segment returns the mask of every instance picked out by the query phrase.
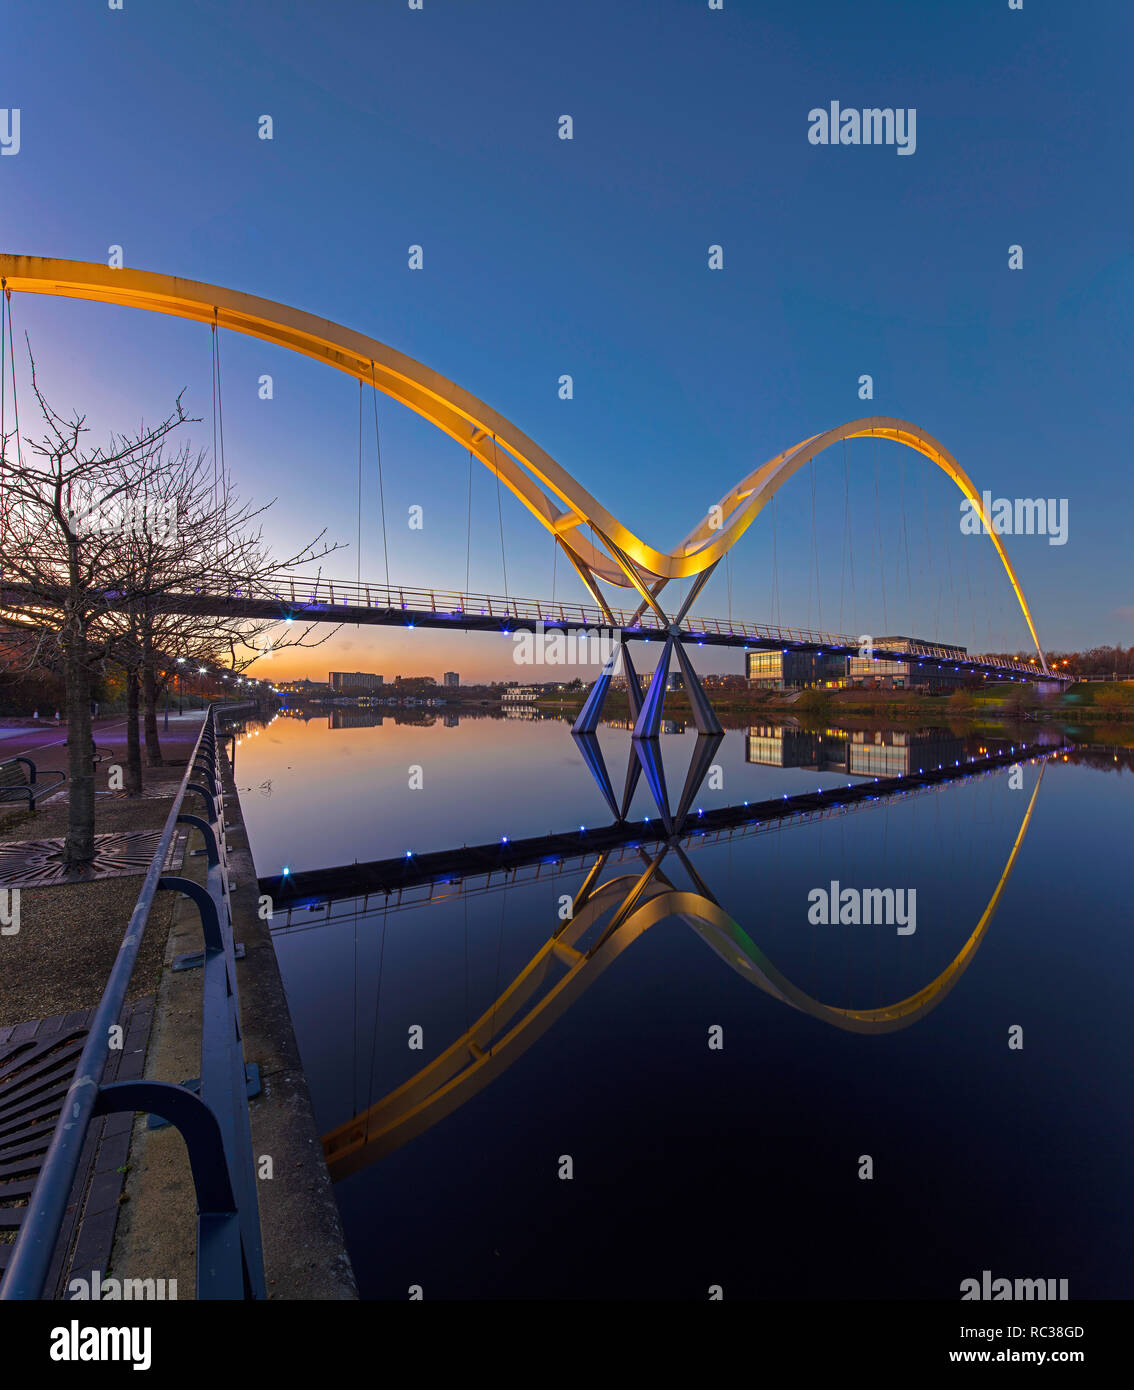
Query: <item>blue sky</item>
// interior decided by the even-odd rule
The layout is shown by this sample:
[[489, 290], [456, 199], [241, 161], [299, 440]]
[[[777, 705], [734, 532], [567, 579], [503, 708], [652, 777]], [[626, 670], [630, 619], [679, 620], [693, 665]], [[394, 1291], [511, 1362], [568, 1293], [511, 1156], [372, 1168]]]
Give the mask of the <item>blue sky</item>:
[[[1047, 647], [1134, 642], [1129, 533], [1131, 482], [1130, 7], [994, 3], [708, 4], [685, 0], [555, 4], [526, 0], [278, 6], [265, 4], [14, 3], [8, 4], [0, 106], [21, 108], [21, 152], [0, 159], [0, 245], [8, 251], [102, 262], [118, 243], [128, 264], [240, 289], [319, 313], [391, 343], [478, 394], [532, 436], [639, 535], [668, 550], [742, 474], [799, 439], [862, 414], [899, 415], [931, 431], [993, 496], [1068, 498], [1068, 544], [1027, 536], [1005, 539]], [[770, 515], [761, 516], [696, 608], [739, 616], [960, 639], [972, 648], [1027, 646], [1027, 634], [987, 542], [960, 536], [956, 489], [915, 455], [862, 443], [828, 453], [803, 473], [777, 497], [774, 565]], [[356, 573], [358, 385], [347, 377], [254, 340], [221, 335], [227, 461], [243, 492], [277, 499], [270, 531], [281, 554], [321, 529], [350, 546], [326, 564], [345, 578]], [[17, 334], [28, 332], [53, 404], [85, 411], [95, 436], [160, 417], [184, 386], [195, 443], [212, 444], [208, 329], [123, 308], [25, 296], [12, 301]], [[467, 456], [415, 416], [381, 397], [390, 574], [405, 583], [463, 586], [467, 544], [473, 588], [502, 591], [494, 480], [478, 468], [467, 541]], [[491, 639], [349, 630], [306, 659], [277, 658], [277, 673], [347, 666], [380, 671], [514, 675]], [[808, 111], [831, 103], [917, 109], [917, 152], [808, 144]], [[545, 598], [553, 587], [552, 541], [506, 496], [504, 510], [509, 591]], [[364, 462], [363, 574], [384, 573], [372, 437]], [[724, 270], [707, 269], [709, 245], [724, 247]], [[257, 398], [260, 374], [274, 376], [274, 400]], [[424, 247], [424, 270], [407, 268], [409, 245]], [[406, 525], [411, 505], [426, 507], [422, 532]], [[575, 399], [558, 399], [560, 374], [573, 375]], [[574, 118], [574, 140], [556, 138], [562, 113]], [[1024, 269], [1008, 270], [1009, 245], [1023, 246]], [[874, 401], [858, 399], [861, 374], [874, 377]], [[256, 138], [263, 113], [274, 117], [274, 140]], [[557, 593], [581, 592], [558, 564]]]

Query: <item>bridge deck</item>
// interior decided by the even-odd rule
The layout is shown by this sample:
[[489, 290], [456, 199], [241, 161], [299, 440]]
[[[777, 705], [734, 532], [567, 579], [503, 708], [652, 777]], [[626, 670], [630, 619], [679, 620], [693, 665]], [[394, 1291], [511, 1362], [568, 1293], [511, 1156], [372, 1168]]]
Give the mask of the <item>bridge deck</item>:
[[[609, 617], [597, 605], [347, 581], [294, 577], [257, 590], [160, 594], [147, 600], [161, 611], [273, 621], [390, 626], [490, 632], [510, 635], [516, 632], [556, 631], [568, 634], [617, 632], [623, 641], [655, 641], [667, 635], [656, 614], [611, 608]], [[686, 644], [858, 656], [864, 639], [857, 635], [689, 615], [679, 627]], [[1044, 671], [1037, 663], [971, 654], [959, 659], [955, 648], [932, 644], [916, 644], [900, 648], [872, 647], [876, 660], [910, 661], [947, 671], [983, 674], [999, 679], [1043, 679], [1065, 683], [1071, 678]], [[7, 584], [0, 595], [0, 604], [15, 607], [35, 607], [20, 585]], [[107, 593], [108, 608], [126, 603], [123, 594]]]
[[[659, 815], [645, 821], [615, 822], [605, 826], [403, 856], [259, 878], [259, 893], [271, 896], [274, 911], [346, 897], [393, 893], [411, 887], [514, 869], [546, 860], [559, 860], [633, 844], [656, 845], [668, 838]], [[866, 779], [849, 785], [787, 797], [691, 813], [678, 833], [683, 836], [711, 832], [752, 823], [789, 819], [808, 811], [858, 804], [955, 781], [1040, 756], [1056, 756], [1064, 747], [1023, 743], [1006, 753], [931, 769], [918, 774], [879, 779]]]

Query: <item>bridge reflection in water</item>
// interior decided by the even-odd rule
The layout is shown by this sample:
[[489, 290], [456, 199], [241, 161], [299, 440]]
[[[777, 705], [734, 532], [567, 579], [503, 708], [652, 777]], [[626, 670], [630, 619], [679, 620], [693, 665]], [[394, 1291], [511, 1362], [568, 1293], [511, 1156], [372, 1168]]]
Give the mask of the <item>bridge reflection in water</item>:
[[[862, 1034], [888, 1033], [908, 1027], [938, 1006], [971, 963], [996, 913], [1032, 818], [1049, 753], [1028, 751], [1027, 760], [1040, 762], [1039, 775], [996, 885], [966, 940], [943, 970], [909, 996], [860, 1009], [823, 1002], [786, 977], [750, 936], [758, 924], [743, 925], [727, 912], [691, 857], [700, 845], [760, 831], [751, 820], [705, 836], [691, 808], [722, 736], [699, 735], [676, 807], [672, 807], [656, 742], [634, 741], [620, 801], [594, 736], [574, 736], [607, 805], [618, 818], [644, 773], [662, 818], [654, 838], [579, 857], [586, 870], [582, 884], [571, 897], [570, 911], [495, 999], [443, 1052], [405, 1081], [324, 1136], [325, 1156], [334, 1181], [354, 1174], [409, 1142], [461, 1107], [520, 1058], [616, 959], [657, 923], [673, 918], [686, 924], [732, 971], [776, 1000], [833, 1027]], [[836, 730], [813, 736], [789, 729], [781, 731], [779, 758], [798, 757], [808, 767], [820, 756], [846, 770], [854, 747], [902, 750], [886, 755], [904, 764], [958, 751], [943, 734], [876, 744]], [[944, 780], [970, 780], [994, 770], [967, 771], [957, 757], [957, 770], [941, 771], [937, 785], [916, 776], [876, 796], [826, 808], [807, 806], [778, 823], [811, 823], [884, 804], [891, 797], [943, 790]], [[466, 899], [493, 886], [492, 870], [427, 884], [430, 903], [442, 895]], [[282, 913], [276, 929], [286, 935], [305, 916], [304, 930], [335, 919], [329, 902], [324, 917], [312, 920], [308, 903]], [[771, 757], [767, 730], [755, 733], [757, 750]], [[398, 893], [394, 911], [415, 901]]]

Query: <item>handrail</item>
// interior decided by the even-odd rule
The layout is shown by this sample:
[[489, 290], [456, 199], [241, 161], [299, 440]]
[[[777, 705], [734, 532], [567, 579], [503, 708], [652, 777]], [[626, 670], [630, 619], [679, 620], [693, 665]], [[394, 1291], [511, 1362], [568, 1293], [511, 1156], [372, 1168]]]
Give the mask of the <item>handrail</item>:
[[[162, 832], [85, 1042], [0, 1287], [0, 1300], [41, 1299], [91, 1121], [106, 1112], [147, 1110], [171, 1121], [185, 1138], [196, 1191], [198, 1212], [197, 1295], [200, 1299], [262, 1298], [266, 1296], [236, 987], [235, 958], [225, 862], [217, 714], [255, 706], [211, 704]], [[102, 1082], [113, 1030], [118, 1021], [157, 890], [179, 890], [192, 899], [200, 911], [205, 940], [200, 1095], [163, 1081]], [[163, 870], [178, 823], [187, 821], [204, 834], [208, 855], [207, 884], [164, 874]], [[209, 816], [200, 818], [181, 811], [189, 790], [204, 794]]]
[[[289, 576], [290, 600], [281, 597], [279, 579], [233, 589], [210, 597], [280, 605], [282, 617], [302, 617], [305, 610], [323, 612], [329, 608], [376, 610], [392, 618], [394, 614], [429, 614], [435, 619], [463, 620], [470, 613], [475, 617], [569, 626], [577, 623], [603, 631], [612, 625], [626, 634], [665, 633], [656, 613], [611, 609], [608, 614], [595, 605], [570, 604], [578, 618], [564, 616], [563, 606], [555, 602], [489, 594], [475, 594], [408, 586], [377, 585], [315, 577]], [[862, 644], [862, 636], [686, 615], [681, 628], [685, 638], [729, 637], [832, 649], [852, 654]], [[898, 650], [873, 646], [887, 660], [925, 659], [999, 671], [1017, 671], [1038, 678], [1066, 681], [1066, 677], [1028, 661], [995, 659], [987, 655], [967, 653], [960, 657], [956, 648], [933, 643], [912, 643]], [[165, 596], [167, 603], [188, 596], [172, 593]], [[303, 586], [297, 599], [296, 584]]]
[[[375, 608], [385, 611], [428, 612], [438, 616], [464, 617], [469, 611], [493, 618], [510, 617], [518, 621], [572, 624], [577, 620], [564, 614], [564, 606], [558, 602], [407, 586], [392, 586], [296, 576], [310, 605]], [[713, 634], [848, 650], [860, 647], [862, 636], [687, 615], [682, 626], [685, 633], [693, 638]], [[963, 665], [1024, 672], [1034, 676], [1047, 674], [1033, 662], [969, 653], [960, 656], [956, 648], [933, 643], [912, 643], [900, 649], [873, 648], [891, 660], [924, 658]], [[611, 608], [614, 626], [624, 631], [660, 632], [664, 631], [654, 612], [638, 614]], [[609, 617], [595, 605], [571, 604], [570, 609], [578, 612], [578, 622], [598, 628], [609, 627]], [[259, 590], [242, 589], [241, 597], [280, 600], [279, 592], [266, 585]], [[295, 578], [291, 582], [292, 599], [295, 603]]]

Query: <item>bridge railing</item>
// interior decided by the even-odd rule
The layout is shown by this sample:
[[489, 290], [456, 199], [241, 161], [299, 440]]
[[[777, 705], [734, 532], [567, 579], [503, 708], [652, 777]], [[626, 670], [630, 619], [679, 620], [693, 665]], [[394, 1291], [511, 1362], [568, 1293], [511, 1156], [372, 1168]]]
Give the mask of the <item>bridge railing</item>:
[[[397, 585], [366, 584], [322, 578], [294, 577], [275, 585], [264, 585], [253, 589], [234, 589], [231, 596], [279, 601], [299, 610], [327, 606], [360, 607], [391, 612], [430, 613], [445, 617], [481, 617], [576, 624], [597, 628], [609, 628], [608, 616], [595, 604]], [[779, 627], [750, 623], [688, 617], [684, 624], [686, 631], [757, 638], [832, 645], [859, 645], [860, 638], [808, 629]], [[651, 609], [640, 615], [630, 610], [611, 608], [611, 615], [619, 629], [652, 632], [665, 630]]]
[[[176, 1127], [185, 1139], [197, 1200], [197, 1297], [203, 1299], [266, 1298], [257, 1197], [238, 1002], [223, 819], [222, 763], [216, 728], [217, 714], [255, 706], [209, 706], [195, 749], [172, 805], [91, 1026], [0, 1287], [0, 1300], [42, 1299], [87, 1133], [95, 1117], [121, 1111], [153, 1113]], [[102, 1083], [107, 1058], [156, 893], [162, 889], [183, 893], [198, 908], [203, 931], [201, 1076], [199, 1094], [171, 1082], [147, 1080]], [[178, 824], [187, 824], [202, 834], [207, 858], [206, 884], [162, 872]], [[189, 791], [204, 800], [204, 815], [186, 813], [182, 808]]]
[[[295, 576], [251, 589], [234, 589], [230, 597], [277, 601], [293, 612], [329, 607], [362, 608], [390, 613], [429, 614], [457, 621], [467, 617], [516, 622], [573, 625], [596, 629], [610, 628], [608, 616], [595, 604], [533, 599], [514, 596]], [[859, 635], [688, 615], [681, 626], [691, 638], [711, 636], [857, 652], [864, 639]], [[919, 659], [961, 666], [977, 666], [1036, 675], [1041, 674], [1036, 663], [971, 654], [959, 656], [956, 649], [940, 645], [912, 643], [897, 649], [875, 648], [884, 660]], [[611, 617], [619, 630], [661, 634], [666, 631], [655, 613], [611, 608]]]

